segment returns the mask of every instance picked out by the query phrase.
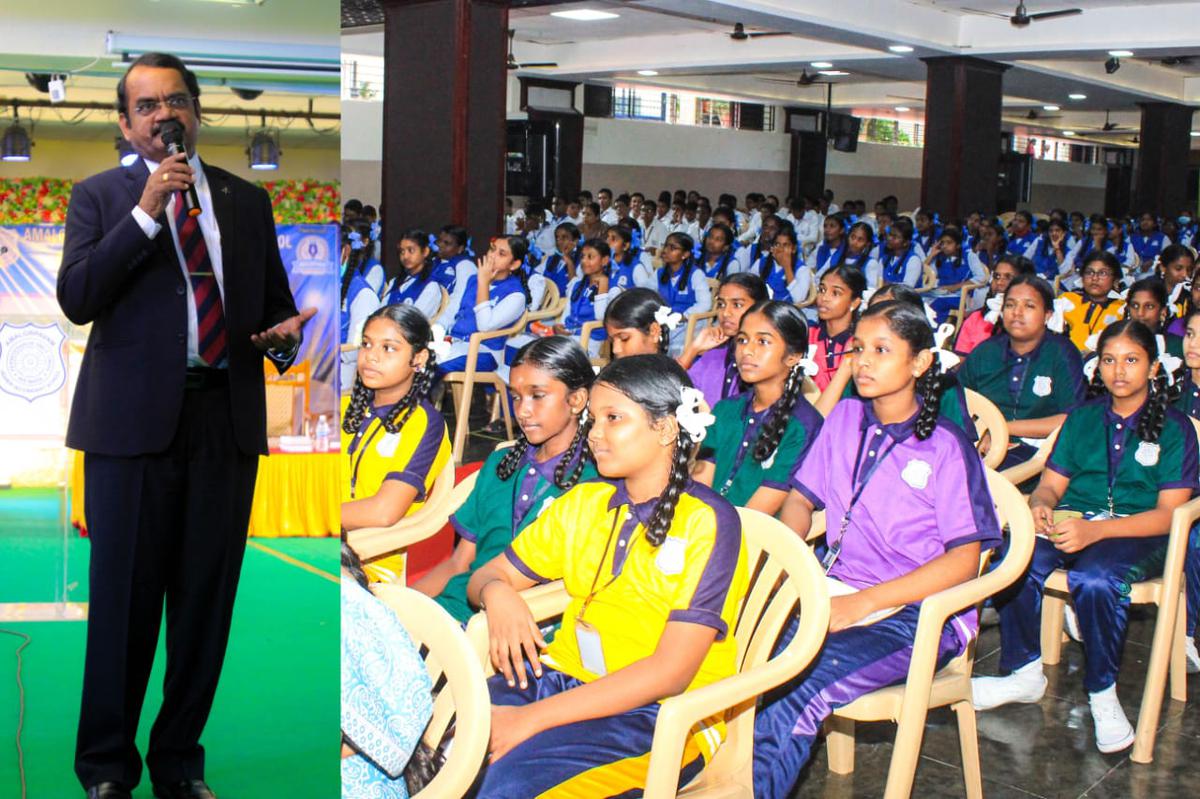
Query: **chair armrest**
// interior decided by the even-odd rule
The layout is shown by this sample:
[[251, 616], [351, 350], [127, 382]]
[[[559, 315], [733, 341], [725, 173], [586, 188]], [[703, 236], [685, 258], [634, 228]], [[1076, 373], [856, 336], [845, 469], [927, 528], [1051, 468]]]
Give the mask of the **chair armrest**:
[[[563, 613], [569, 604], [570, 598], [560, 579], [548, 583], [537, 585], [520, 592], [520, 596], [526, 603], [535, 622], [541, 622]], [[481, 611], [474, 614], [466, 625], [467, 636], [488, 676], [494, 673], [489, 654], [490, 647], [486, 612]]]
[[603, 327], [604, 323], [603, 320], [593, 320], [584, 323], [581, 327], [579, 336], [579, 340], [585, 352], [588, 352], [588, 346], [591, 340], [591, 336], [594, 331]]
[[526, 324], [531, 322], [557, 318], [561, 313], [566, 304], [566, 298], [557, 299], [549, 308], [543, 310], [526, 312], [524, 319]]

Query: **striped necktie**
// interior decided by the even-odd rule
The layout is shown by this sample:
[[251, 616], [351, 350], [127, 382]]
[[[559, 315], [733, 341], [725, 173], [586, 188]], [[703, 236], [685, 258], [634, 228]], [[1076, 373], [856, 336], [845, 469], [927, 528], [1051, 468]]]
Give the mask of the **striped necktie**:
[[176, 209], [175, 218], [178, 237], [186, 268], [190, 277], [196, 310], [198, 354], [208, 366], [224, 365], [227, 355], [227, 339], [221, 295], [207, 250], [207, 246], [197, 217], [188, 215], [184, 194], [180, 192], [175, 197]]

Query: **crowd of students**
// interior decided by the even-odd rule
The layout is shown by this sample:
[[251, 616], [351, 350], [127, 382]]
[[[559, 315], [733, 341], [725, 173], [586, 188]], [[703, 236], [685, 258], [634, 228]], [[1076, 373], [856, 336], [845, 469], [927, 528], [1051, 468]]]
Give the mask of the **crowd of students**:
[[[441, 375], [461, 368], [471, 333], [507, 329], [545, 304], [551, 282], [562, 305], [558, 319], [485, 344], [477, 368], [503, 372], [519, 433], [515, 444], [487, 456], [471, 494], [451, 519], [457, 537], [452, 554], [413, 583], [461, 623], [486, 612], [494, 667], [491, 755], [477, 785], [479, 797], [634, 795], [644, 777], [660, 700], [734, 673], [733, 622], [749, 581], [737, 506], [759, 509], [806, 537], [818, 510], [830, 521], [819, 553], [828, 575], [855, 590], [834, 598], [825, 647], [804, 672], [759, 702], [754, 743], [755, 794], [790, 796], [827, 716], [856, 697], [905, 679], [921, 599], [976, 576], [981, 556], [1004, 546], [981, 461], [992, 441], [978, 438], [965, 393], [973, 390], [1000, 409], [1012, 438], [1001, 467], [1026, 461], [1057, 430], [1041, 479], [1026, 487], [1038, 537], [1029, 573], [993, 601], [1000, 618], [1002, 676], [974, 679], [976, 708], [1042, 699], [1046, 685], [1039, 654], [1042, 583], [1055, 568], [1067, 571], [1098, 749], [1114, 753], [1132, 744], [1133, 731], [1115, 695], [1130, 599], [1122, 585], [1160, 573], [1172, 511], [1200, 490], [1200, 459], [1191, 418], [1200, 418], [1200, 280], [1194, 280], [1193, 217], [1109, 219], [1060, 212], [944, 220], [930, 211], [899, 214], [893, 197], [874, 205], [821, 198], [720, 197], [716, 207], [697, 193], [618, 194], [604, 188], [509, 213], [504, 234], [485, 242], [459, 227], [405, 231], [396, 239], [402, 271], [385, 279], [377, 251], [379, 228], [362, 207], [346, 225], [343, 299], [343, 526], [390, 526], [419, 507], [451, 453], [447, 424], [432, 399]], [[344, 767], [382, 796], [403, 795], [404, 781], [345, 730]], [[551, 641], [534, 622], [520, 591], [561, 579], [571, 601]], [[696, 727], [681, 764], [681, 786], [709, 762], [725, 734], [719, 713]], [[979, 630], [974, 609], [947, 621], [939, 646], [940, 664], [963, 652]], [[1200, 541], [1188, 553], [1188, 667], [1200, 671], [1193, 635], [1200, 606]], [[393, 576], [387, 560], [357, 570], [353, 551], [343, 551], [361, 582]]]

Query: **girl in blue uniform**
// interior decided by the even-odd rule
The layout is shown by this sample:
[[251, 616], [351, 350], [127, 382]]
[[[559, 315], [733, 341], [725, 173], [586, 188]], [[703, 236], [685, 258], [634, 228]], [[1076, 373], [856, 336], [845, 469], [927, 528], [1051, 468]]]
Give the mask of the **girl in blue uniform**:
[[876, 288], [884, 283], [902, 283], [913, 288], [921, 287], [923, 272], [923, 264], [912, 241], [913, 229], [912, 222], [905, 217], [899, 217], [892, 224], [886, 238], [886, 248], [882, 249], [877, 260], [868, 267], [867, 278], [869, 287]]
[[576, 267], [578, 263], [581, 234], [577, 226], [570, 222], [563, 222], [555, 228], [556, 251], [546, 256], [536, 270], [558, 287], [561, 296], [565, 295], [567, 283], [575, 277]]
[[1148, 270], [1164, 249], [1172, 244], [1171, 240], [1160, 231], [1157, 219], [1154, 215], [1148, 212], [1143, 212], [1139, 218], [1139, 229], [1130, 236], [1130, 243], [1140, 259], [1143, 270]]
[[[691, 256], [694, 240], [686, 234], [677, 232], [667, 235], [661, 254], [663, 266], [659, 269], [656, 288], [672, 311], [681, 315], [684, 320], [691, 314], [708, 312], [712, 305], [712, 297], [704, 271]], [[682, 351], [684, 336], [686, 332], [686, 323], [676, 326], [671, 333], [670, 352], [674, 353]]]
[[[862, 399], [845, 399], [834, 408], [793, 478], [780, 518], [804, 538], [810, 531], [813, 511], [825, 510], [827, 519], [825, 568], [828, 575], [853, 590], [832, 598], [830, 632], [818, 657], [801, 675], [768, 695], [755, 720], [754, 796], [764, 799], [791, 796], [823, 724], [832, 711], [864, 694], [906, 679], [922, 599], [977, 575], [982, 551], [1000, 544], [1000, 534], [981, 460], [959, 429], [937, 417], [941, 375], [930, 327], [923, 312], [899, 303], [886, 302], [866, 310], [854, 333], [854, 380]], [[967, 647], [978, 631], [974, 608], [950, 618], [942, 631], [937, 661], [943, 665]], [[782, 635], [781, 647], [796, 633], [795, 620]], [[875, 614], [895, 611], [880, 620]]]
[[986, 273], [976, 259], [971, 259], [964, 251], [961, 245], [961, 234], [956, 227], [946, 227], [928, 251], [925, 263], [933, 267], [937, 274], [937, 288], [930, 293], [929, 305], [934, 310], [938, 324], [947, 320], [949, 312], [958, 307], [961, 287], [968, 282], [981, 283], [987, 279]]
[[[637, 796], [644, 785], [659, 704], [665, 698], [708, 685], [736, 672], [737, 643], [731, 630], [747, 585], [746, 554], [737, 513], [729, 503], [689, 477], [690, 450], [703, 439], [710, 418], [698, 412], [699, 398], [680, 366], [664, 356], [646, 355], [615, 360], [597, 376], [589, 397], [589, 444], [603, 479], [579, 484], [560, 497], [503, 552], [471, 576], [467, 598], [486, 610], [493, 663], [500, 672], [489, 680], [492, 708], [490, 759], [478, 790], [480, 798]], [[518, 590], [561, 578], [570, 599], [554, 641], [545, 645]], [[724, 734], [723, 714], [702, 721], [689, 737], [680, 766], [680, 785], [686, 784], [710, 761]]]
[[1085, 653], [1084, 686], [1089, 695], [1097, 747], [1107, 754], [1130, 746], [1135, 736], [1117, 697], [1116, 684], [1128, 621], [1128, 584], [1161, 574], [1172, 511], [1194, 496], [1200, 464], [1194, 427], [1185, 415], [1169, 406], [1166, 378], [1158, 363], [1158, 349], [1152, 332], [1139, 322], [1124, 320], [1108, 327], [1099, 337], [1099, 364], [1089, 388], [1092, 399], [1068, 415], [1030, 503], [1039, 539], [1025, 581], [995, 602], [1000, 615], [1002, 676], [973, 679], [973, 702], [980, 711], [1011, 702], [1039, 702], [1047, 687], [1040, 656], [1040, 618], [1044, 581], [1056, 569], [1065, 569]]
[[742, 264], [737, 257], [736, 244], [732, 229], [721, 223], [714, 223], [705, 234], [702, 243], [703, 252], [701, 256], [706, 277], [722, 280], [727, 274], [742, 272]]
[[476, 272], [476, 265], [468, 249], [470, 239], [468, 231], [464, 227], [457, 225], [447, 225], [441, 229], [437, 237], [437, 258], [434, 265], [433, 277], [450, 295], [450, 300], [445, 312], [436, 321], [447, 329], [453, 324], [455, 315], [466, 291], [467, 282]]
[[[466, 279], [459, 306], [450, 305], [443, 317], [451, 313], [453, 322], [448, 332], [451, 345], [445, 362], [438, 367], [442, 374], [465, 369], [470, 337], [473, 333], [493, 331], [513, 325], [524, 313], [531, 299], [523, 266], [528, 244], [522, 236], [494, 238], [487, 253], [481, 260], [477, 272]], [[483, 341], [479, 350], [476, 368], [480, 371], [494, 371], [501, 361], [505, 340], [494, 338]]]
[[800, 247], [794, 227], [790, 223], [784, 222], [780, 226], [771, 244], [770, 251], [761, 261], [757, 273], [770, 290], [772, 299], [795, 302], [803, 301], [807, 297], [812, 281], [812, 272], [800, 258]]
[[828, 269], [843, 262], [848, 246], [846, 218], [840, 214], [831, 214], [825, 217], [823, 224], [823, 240], [810, 254], [807, 261], [807, 265], [812, 276], [819, 279]]
[[942, 227], [937, 223], [936, 215], [926, 209], [919, 209], [914, 216], [914, 235], [913, 240], [923, 258], [927, 258], [929, 254], [942, 236]]
[[1046, 233], [1039, 239], [1031, 257], [1037, 274], [1049, 281], [1053, 281], [1059, 275], [1070, 270], [1070, 262], [1068, 258], [1070, 246], [1067, 240], [1068, 229], [1066, 222], [1058, 219], [1050, 219]]
[[1011, 222], [1011, 233], [1005, 249], [1011, 254], [1022, 255], [1031, 259], [1039, 237], [1034, 225], [1033, 215], [1024, 210], [1015, 212]]
[[480, 470], [472, 493], [450, 519], [459, 538], [450, 557], [426, 573], [411, 587], [430, 596], [464, 625], [475, 610], [467, 602], [467, 584], [474, 571], [502, 552], [521, 531], [544, 512], [551, 501], [581, 481], [597, 476], [587, 445], [582, 416], [594, 375], [591, 363], [577, 342], [558, 335], [532, 340], [516, 354], [511, 367], [509, 387], [520, 432], [515, 446], [491, 453]]
[[654, 287], [654, 272], [649, 254], [634, 246], [632, 229], [623, 224], [610, 227], [606, 233], [606, 241], [610, 250], [611, 264], [611, 283], [614, 288], [624, 290], [639, 286]]
[[[590, 239], [582, 245], [579, 263], [580, 273], [567, 284], [566, 295], [568, 300], [560, 322], [553, 327], [558, 335], [578, 336], [585, 323], [603, 319], [608, 302], [621, 291], [612, 284], [610, 250], [606, 243], [599, 239]], [[592, 332], [588, 346], [589, 352], [593, 357], [598, 354], [600, 345], [606, 336], [602, 326]]]
[[[369, 224], [364, 222], [358, 226], [363, 229], [352, 231], [349, 238], [350, 250], [340, 284], [340, 323], [339, 340], [340, 344], [355, 343], [359, 341], [363, 327], [368, 317], [380, 307], [379, 293], [367, 281], [367, 246], [362, 232], [369, 230]], [[341, 354], [340, 385], [349, 385], [354, 381], [355, 357], [353, 352]]]
[[701, 454], [695, 477], [735, 505], [749, 507], [775, 516], [787, 495], [789, 478], [814, 440], [824, 418], [801, 394], [806, 371], [804, 361], [808, 346], [808, 325], [798, 308], [775, 300], [756, 304], [743, 314], [733, 347], [740, 381], [750, 389], [741, 395], [718, 401], [713, 408], [715, 421]]
[[399, 304], [412, 305], [430, 320], [434, 319], [441, 305], [441, 285], [433, 278], [434, 260], [428, 242], [428, 235], [420, 229], [409, 229], [401, 235], [398, 246], [400, 261], [403, 270], [392, 283], [386, 295], [386, 305]]

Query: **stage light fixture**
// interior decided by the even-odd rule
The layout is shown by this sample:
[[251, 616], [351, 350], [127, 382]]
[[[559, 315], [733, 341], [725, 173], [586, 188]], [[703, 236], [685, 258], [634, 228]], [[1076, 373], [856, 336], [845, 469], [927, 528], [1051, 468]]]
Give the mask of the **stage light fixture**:
[[33, 143], [28, 133], [20, 124], [18, 114], [18, 106], [14, 102], [13, 109], [13, 122], [5, 131], [0, 142], [0, 160], [15, 162], [24, 162], [31, 160], [31, 150]]
[[265, 127], [265, 116], [263, 122], [263, 127], [254, 133], [249, 146], [246, 151], [249, 158], [249, 165], [252, 170], [275, 170], [279, 168], [279, 157], [281, 152], [279, 144], [279, 134], [278, 129]]
[[1119, 58], [1115, 56], [1112, 56], [1104, 62], [1104, 67], [1107, 74], [1112, 74], [1119, 70], [1121, 65]]

